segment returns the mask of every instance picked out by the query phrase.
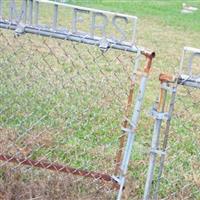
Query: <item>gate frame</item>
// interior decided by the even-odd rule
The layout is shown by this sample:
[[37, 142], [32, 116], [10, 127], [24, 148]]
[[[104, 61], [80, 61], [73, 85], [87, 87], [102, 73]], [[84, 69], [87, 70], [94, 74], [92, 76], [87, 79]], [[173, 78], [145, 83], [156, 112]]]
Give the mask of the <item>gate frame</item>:
[[[23, 0], [24, 4], [22, 5], [21, 12], [17, 20], [13, 20], [12, 17], [13, 7], [10, 11], [11, 20], [5, 20], [1, 17], [2, 11], [2, 1], [0, 1], [0, 28], [11, 30], [14, 30], [16, 36], [20, 36], [25, 33], [32, 34], [64, 40], [68, 40], [76, 42], [81, 43], [98, 46], [103, 52], [107, 51], [110, 48], [135, 53], [137, 54], [136, 57], [135, 65], [131, 82], [127, 105], [125, 111], [125, 116], [128, 117], [131, 107], [132, 102], [135, 83], [137, 72], [140, 62], [141, 55], [146, 58], [146, 63], [141, 77], [140, 86], [136, 99], [134, 108], [132, 112], [132, 117], [130, 121], [130, 126], [128, 126], [129, 119], [125, 119], [124, 123], [122, 130], [123, 135], [120, 139], [120, 148], [116, 156], [116, 166], [114, 175], [105, 174], [97, 172], [89, 171], [73, 168], [67, 166], [61, 165], [51, 162], [47, 162], [13, 157], [8, 155], [0, 154], [0, 160], [8, 162], [32, 166], [39, 168], [47, 169], [87, 177], [103, 180], [108, 182], [112, 182], [114, 188], [119, 189], [117, 199], [120, 200], [124, 188], [126, 175], [130, 158], [134, 143], [134, 137], [139, 119], [145, 91], [148, 78], [152, 64], [152, 61], [155, 56], [155, 53], [150, 51], [145, 50], [143, 47], [139, 47], [134, 44], [128, 44], [123, 42], [119, 42], [113, 41], [109, 39], [107, 40], [95, 37], [92, 37], [87, 35], [83, 37], [75, 33], [63, 31], [56, 29], [57, 19], [58, 9], [57, 11], [58, 6], [63, 5], [67, 5], [56, 2], [51, 2], [54, 6], [53, 28], [45, 28], [38, 25], [38, 11], [40, 2], [45, 2], [49, 3], [49, 1], [39, 0]], [[33, 5], [34, 1], [36, 6], [35, 27], [32, 23], [33, 19]], [[69, 5], [75, 9], [84, 9], [86, 8]], [[127, 15], [123, 15], [116, 13], [116, 16], [131, 17]], [[125, 143], [125, 135], [129, 135], [126, 144]], [[91, 9], [90, 10], [95, 12], [99, 12], [99, 10]], [[137, 17], [133, 16], [133, 20], [137, 20]], [[124, 153], [123, 155], [122, 148], [125, 146]], [[30, 24], [26, 23], [29, 18]], [[110, 14], [112, 12], [105, 12]], [[11, 0], [12, 3], [15, 0]], [[24, 22], [21, 20], [24, 19]]]

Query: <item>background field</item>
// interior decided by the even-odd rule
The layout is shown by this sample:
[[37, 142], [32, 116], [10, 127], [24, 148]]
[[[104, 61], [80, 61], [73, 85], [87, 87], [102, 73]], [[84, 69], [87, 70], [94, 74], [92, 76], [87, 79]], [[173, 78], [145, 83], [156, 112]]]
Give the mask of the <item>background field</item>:
[[[2, 70], [1, 77], [1, 99], [0, 106], [2, 114], [0, 119], [1, 125], [0, 134], [3, 148], [11, 152], [18, 151], [16, 147], [8, 148], [5, 143], [15, 141], [18, 136], [23, 135], [17, 144], [23, 148], [28, 140], [34, 140], [28, 146], [31, 150], [31, 159], [40, 158], [44, 155], [50, 160], [69, 164], [75, 167], [83, 166], [88, 169], [111, 172], [113, 164], [112, 158], [117, 148], [123, 110], [128, 89], [128, 80], [131, 70], [132, 57], [128, 54], [109, 51], [104, 57], [96, 48], [80, 51], [86, 46], [50, 39], [45, 39], [35, 36], [25, 36], [16, 40], [12, 36], [12, 32], [1, 31], [1, 49], [4, 53], [0, 58]], [[149, 109], [159, 93], [158, 75], [162, 72], [174, 74], [178, 71], [181, 52], [184, 46], [189, 46], [200, 48], [200, 2], [196, 1], [184, 1], [193, 6], [197, 6], [199, 10], [192, 14], [181, 14], [182, 1], [105, 1], [90, 1], [67, 1], [73, 4], [129, 14], [139, 16], [137, 32], [137, 44], [155, 51], [156, 55], [147, 89], [142, 117], [138, 130], [132, 158], [129, 169], [128, 181], [124, 199], [141, 199], [143, 192], [147, 169], [153, 121], [147, 114]], [[160, 192], [160, 199], [200, 199], [200, 126], [200, 91], [193, 89], [180, 88], [178, 94], [174, 117], [170, 134], [170, 141], [165, 169]], [[22, 174], [18, 168], [10, 171], [7, 167], [3, 166], [0, 172], [0, 193], [3, 199], [103, 199], [110, 199], [112, 195], [92, 190], [89, 181], [85, 186], [80, 180], [73, 184], [75, 178], [59, 175], [50, 175], [43, 171], [34, 171], [34, 177], [30, 178], [30, 170], [26, 170], [27, 176]], [[90, 64], [99, 63], [88, 70], [83, 60]], [[44, 15], [48, 17], [48, 10], [43, 9]], [[113, 55], [118, 56], [119, 60], [112, 60]], [[38, 143], [41, 139], [43, 146], [38, 148]], [[23, 44], [24, 48], [15, 50], [18, 46]], [[25, 154], [30, 154], [29, 149], [25, 149]], [[15, 80], [21, 80], [21, 84], [16, 84]], [[50, 56], [53, 49], [55, 56]], [[200, 75], [200, 68], [195, 72]], [[21, 96], [18, 91], [25, 91]], [[101, 82], [104, 77], [110, 78]], [[32, 134], [29, 139], [27, 132]], [[66, 117], [67, 112], [72, 114]], [[14, 98], [15, 103], [11, 104]], [[37, 121], [37, 126], [33, 123]], [[66, 152], [66, 148], [71, 150]], [[106, 154], [107, 160], [104, 160]]]

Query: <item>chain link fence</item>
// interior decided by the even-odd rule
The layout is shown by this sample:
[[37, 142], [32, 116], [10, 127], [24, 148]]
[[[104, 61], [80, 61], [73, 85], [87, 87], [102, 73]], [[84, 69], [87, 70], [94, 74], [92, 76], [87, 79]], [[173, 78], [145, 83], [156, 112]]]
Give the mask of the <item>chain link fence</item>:
[[[123, 188], [123, 199], [141, 199], [144, 192], [147, 173], [149, 165], [149, 150], [152, 137], [154, 119], [148, 115], [152, 104], [159, 92], [155, 88], [159, 89], [160, 84], [157, 75], [161, 72], [157, 69], [153, 68], [154, 75], [147, 86], [142, 109], [138, 107], [141, 118], [136, 130], [137, 134], [133, 147], [133, 152], [130, 156], [129, 170], [125, 176], [120, 166], [125, 155], [125, 150], [128, 140], [129, 128], [135, 127], [131, 120], [135, 104], [140, 96], [142, 79], [148, 75], [141, 66], [148, 68], [151, 62], [145, 63], [140, 53], [144, 54], [148, 59], [148, 55], [138, 49], [135, 53], [128, 50], [120, 50], [110, 47], [107, 51], [103, 51], [98, 45], [89, 45], [82, 42], [85, 38], [79, 42], [71, 41], [66, 38], [62, 40], [51, 37], [45, 37], [40, 34], [36, 35], [28, 33], [17, 36], [13, 31], [14, 27], [10, 24], [4, 29], [0, 29], [0, 114], [0, 199], [89, 199], [115, 199], [119, 189], [119, 177], [126, 177], [125, 189]], [[200, 89], [186, 86], [178, 85], [175, 107], [172, 117], [163, 172], [158, 190], [159, 199], [199, 199], [199, 161], [199, 134], [200, 130], [199, 99]], [[40, 11], [45, 10], [41, 19], [43, 24], [51, 21], [50, 17], [54, 12], [44, 4]], [[156, 190], [156, 178], [159, 172], [159, 159], [157, 159], [152, 187]], [[199, 75], [199, 62], [195, 59], [194, 75]], [[23, 33], [24, 24], [20, 24], [17, 31]], [[166, 100], [166, 108], [170, 106], [170, 96]], [[61, 9], [58, 21], [65, 12]], [[160, 141], [164, 142], [164, 136], [161, 132]], [[4, 4], [3, 9], [8, 8], [9, 4]], [[160, 131], [166, 129], [163, 124]], [[65, 16], [70, 20], [70, 13]], [[187, 70], [182, 74], [189, 74]], [[161, 143], [158, 150], [162, 149]], [[142, 103], [140, 97], [138, 102]]]
[[[185, 79], [181, 79], [180, 83], [183, 84], [178, 86], [178, 88], [173, 119], [170, 134], [169, 145], [168, 149], [169, 155], [167, 158], [166, 168], [164, 172], [163, 182], [171, 189], [171, 194], [168, 196], [164, 196], [165, 192], [165, 188], [163, 183], [163, 197], [165, 199], [200, 199], [200, 169], [200, 151], [199, 147], [200, 135], [199, 136], [200, 130], [200, 86], [199, 88], [200, 69], [199, 62], [200, 64], [199, 49], [188, 48], [186, 47], [182, 56], [181, 67], [180, 72], [182, 77], [185, 77]], [[171, 175], [173, 171], [173, 178]], [[169, 171], [173, 168], [172, 172]]]
[[181, 67], [179, 70], [179, 75], [175, 77], [165, 74], [160, 74], [161, 88], [159, 99], [152, 110], [152, 115], [155, 121], [150, 152], [150, 158], [144, 195], [144, 200], [151, 199], [199, 199], [200, 190], [199, 179], [200, 170], [199, 172], [199, 142], [200, 122], [199, 107], [200, 103], [199, 98], [200, 93], [199, 64], [199, 57], [200, 53], [199, 49], [189, 47], [185, 47], [181, 62]]
[[[124, 109], [129, 91], [131, 75], [134, 60], [134, 56], [130, 53], [111, 50], [103, 54], [98, 47], [88, 47], [87, 45], [47, 38], [30, 35], [25, 35], [15, 38], [12, 31], [1, 31], [1, 69], [1, 154], [6, 154], [5, 162], [1, 163], [2, 173], [15, 170], [22, 167], [27, 161], [22, 159], [36, 160], [36, 162], [41, 162], [49, 161], [73, 167], [72, 169], [66, 169], [74, 173], [79, 173], [84, 176], [90, 176], [89, 172], [87, 173], [76, 171], [79, 169], [84, 169], [88, 171], [99, 171], [112, 174], [115, 165], [114, 156], [119, 146], [119, 138], [121, 134], [121, 124], [124, 117]], [[91, 174], [91, 176], [97, 176], [92, 182], [95, 182], [102, 178], [100, 174]], [[42, 163], [40, 167], [51, 168], [51, 162], [46, 166]], [[31, 167], [26, 167], [22, 170], [30, 173]], [[8, 164], [13, 158], [17, 165]], [[54, 165], [55, 171], [62, 171], [62, 167], [57, 169]], [[91, 187], [91, 181], [84, 183]], [[28, 163], [35, 166], [37, 163]]]
[[[179, 86], [177, 96], [172, 124], [170, 135], [167, 160], [164, 172], [162, 187], [163, 199], [199, 199], [200, 180], [199, 173], [200, 175], [199, 166], [200, 156], [199, 149], [199, 145], [200, 137], [199, 139], [200, 127], [200, 116], [199, 111], [200, 99], [199, 101], [200, 90], [196, 88], [190, 88], [186, 86]], [[166, 198], [165, 191], [166, 187], [164, 185], [168, 186], [168, 190], [169, 188], [171, 192]]]
[[[74, 199], [82, 198], [113, 199], [120, 188], [119, 200], [123, 191], [132, 145], [128, 144], [132, 141], [132, 132], [137, 125], [151, 62], [154, 55], [135, 47], [129, 47], [121, 48], [119, 44], [114, 44], [108, 47], [107, 42], [100, 43], [100, 48], [94, 38], [89, 39], [80, 35], [71, 33], [61, 40], [57, 39], [67, 33], [56, 28], [58, 11], [58, 4], [52, 4], [54, 9], [53, 16], [53, 30], [43, 26], [38, 25], [39, 11], [46, 9], [43, 3], [41, 8], [39, 2], [23, 1], [22, 8], [22, 14], [20, 18], [15, 19], [17, 4], [11, 0], [10, 20], [1, 18], [1, 27], [8, 30], [1, 29], [0, 38], [1, 87], [0, 150], [0, 190], [3, 198], [27, 199], [31, 198], [44, 199]], [[28, 5], [30, 7], [28, 27], [16, 20], [27, 20]], [[35, 5], [36, 25], [32, 25], [32, 12]], [[148, 59], [144, 69], [140, 67], [140, 63], [144, 64], [145, 60], [141, 59], [141, 54]], [[136, 99], [135, 113], [131, 120], [134, 99]], [[76, 16], [80, 8], [75, 8]], [[9, 8], [8, 4], [2, 9]], [[105, 19], [103, 14], [98, 14]], [[51, 7], [51, 1], [47, 5]], [[43, 22], [48, 19], [42, 18]]]

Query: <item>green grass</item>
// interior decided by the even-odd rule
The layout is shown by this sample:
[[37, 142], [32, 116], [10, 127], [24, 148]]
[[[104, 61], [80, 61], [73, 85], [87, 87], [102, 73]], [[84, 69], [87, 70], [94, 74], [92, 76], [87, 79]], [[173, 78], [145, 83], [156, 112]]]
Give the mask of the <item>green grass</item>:
[[[199, 21], [200, 17], [200, 2], [198, 1], [193, 1], [175, 0], [177, 1], [169, 0], [156, 0], [158, 1], [152, 0], [147, 1], [145, 0], [134, 0], [130, 1], [126, 0], [125, 1], [115, 0], [92, 0], [76, 1], [70, 0], [67, 2], [74, 4], [74, 3], [83, 6], [92, 7], [111, 11], [124, 13], [137, 16], [141, 19], [144, 18], [148, 18], [150, 24], [153, 20], [160, 21], [163, 25], [172, 26], [176, 28], [176, 29], [185, 30], [200, 31]], [[198, 7], [199, 9], [198, 11], [191, 14], [185, 15], [181, 13], [182, 3], [187, 3], [190, 5]]]
[[[129, 79], [134, 55], [111, 50], [102, 55], [98, 48], [69, 42], [29, 35], [23, 35], [17, 39], [13, 37], [13, 32], [1, 31], [0, 42], [0, 47], [3, 52], [0, 56], [1, 71], [0, 76], [0, 108], [1, 112], [0, 121], [1, 127], [0, 131], [1, 140], [15, 145], [13, 149], [2, 142], [2, 148], [4, 144], [7, 151], [12, 153], [16, 151], [16, 146], [23, 149], [28, 144], [25, 154], [34, 160], [43, 158], [67, 164], [73, 167], [79, 167], [106, 172], [113, 173], [113, 166], [114, 156], [118, 147], [118, 139], [123, 118], [123, 110], [126, 102], [129, 85]], [[199, 11], [193, 14], [185, 15], [180, 13], [182, 1], [90, 1], [69, 1], [79, 5], [120, 12], [138, 16], [139, 20], [137, 38], [137, 43], [150, 49], [155, 50], [157, 55], [154, 61], [145, 97], [144, 106], [137, 132], [135, 145], [129, 169], [129, 176], [130, 182], [125, 193], [130, 198], [140, 199], [143, 193], [145, 177], [147, 171], [149, 150], [153, 126], [153, 120], [146, 114], [159, 93], [159, 85], [158, 76], [160, 72], [174, 73], [178, 70], [179, 60], [183, 45], [200, 47], [199, 33], [200, 29], [199, 23], [200, 15]], [[188, 93], [186, 89], [179, 88], [176, 106], [175, 115], [172, 121], [172, 127], [170, 133], [169, 150], [160, 192], [160, 197], [171, 199], [170, 194], [177, 192], [175, 199], [182, 199], [187, 197], [193, 199], [199, 199], [199, 167], [199, 104], [199, 91], [195, 90]], [[45, 22], [49, 13], [48, 8], [44, 8], [43, 16]], [[192, 5], [200, 7], [199, 2], [186, 1]], [[84, 185], [78, 191], [84, 190]], [[4, 172], [0, 170], [1, 177]], [[66, 19], [59, 16], [62, 20]], [[76, 193], [75, 188], [72, 192]]]

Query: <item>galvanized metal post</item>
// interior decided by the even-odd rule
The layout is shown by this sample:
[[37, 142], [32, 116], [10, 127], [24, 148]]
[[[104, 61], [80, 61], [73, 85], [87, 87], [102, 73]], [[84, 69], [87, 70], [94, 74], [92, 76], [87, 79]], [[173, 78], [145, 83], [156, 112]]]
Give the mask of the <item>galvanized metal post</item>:
[[[166, 127], [164, 131], [164, 138], [162, 147], [162, 151], [165, 152], [166, 152], [166, 150], [168, 142], [170, 125], [171, 121], [171, 117], [173, 113], [175, 102], [177, 90], [178, 85], [184, 85], [189, 87], [200, 88], [200, 77], [194, 78], [193, 79], [193, 75], [192, 68], [193, 58], [197, 56], [200, 56], [200, 49], [193, 48], [189, 47], [184, 47], [184, 49], [182, 55], [180, 64], [180, 75], [174, 80], [174, 84], [171, 90], [172, 92], [172, 94], [169, 109], [169, 117], [166, 123]], [[161, 178], [164, 166], [165, 158], [165, 154], [162, 154], [160, 160], [158, 175], [154, 192], [153, 199], [156, 200], [158, 199], [158, 191], [160, 186]], [[188, 69], [187, 74], [189, 75], [182, 75], [181, 73], [183, 73], [183, 68], [184, 58], [187, 51], [192, 53], [188, 61]], [[173, 78], [168, 76], [169, 75], [161, 74], [160, 79], [161, 82], [168, 82], [173, 81]]]
[[[150, 199], [149, 198], [152, 184], [154, 171], [157, 154], [161, 153], [161, 154], [163, 153], [158, 150], [159, 141], [161, 126], [163, 120], [166, 115], [164, 112], [165, 103], [166, 99], [167, 91], [162, 88], [161, 89], [161, 90], [159, 102], [157, 100], [155, 107], [153, 108], [151, 113], [155, 120], [153, 135], [152, 139], [150, 155], [149, 167], [147, 175], [147, 178], [145, 186], [144, 195], [143, 199], [146, 200]], [[160, 107], [162, 107], [161, 110], [162, 111], [159, 111]], [[164, 98], [163, 96], [164, 94]]]
[[[128, 101], [125, 110], [125, 117], [126, 117], [123, 123], [123, 129], [127, 129], [126, 128], [128, 127], [128, 120], [129, 114], [131, 107], [133, 96], [135, 86], [135, 82], [139, 65], [140, 65], [141, 53], [142, 52], [138, 51], [135, 59], [135, 63], [133, 71], [133, 74], [131, 78], [131, 83], [129, 92]], [[118, 176], [122, 159], [122, 155], [124, 146], [125, 144], [125, 140], [126, 132], [123, 130], [122, 129], [122, 136], [118, 139], [120, 140], [119, 149], [117, 153], [115, 161], [116, 162], [115, 173], [114, 171], [115, 176]]]
[[135, 136], [135, 132], [138, 122], [140, 115], [142, 105], [144, 97], [145, 90], [148, 78], [149, 73], [151, 66], [152, 60], [155, 55], [154, 53], [153, 53], [149, 55], [145, 55], [147, 56], [147, 63], [144, 69], [144, 74], [143, 74], [141, 79], [140, 86], [138, 93], [133, 111], [130, 128], [125, 130], [127, 131], [128, 137], [127, 141], [123, 158], [120, 168], [120, 175], [119, 180], [120, 188], [118, 193], [117, 200], [120, 200], [122, 196], [122, 193], [124, 188], [125, 182], [125, 178], [127, 171], [134, 142]]
[[169, 116], [166, 123], [166, 127], [164, 131], [164, 139], [162, 147], [162, 150], [160, 150], [164, 153], [162, 153], [160, 159], [160, 163], [158, 175], [155, 188], [154, 195], [154, 199], [158, 199], [158, 192], [160, 185], [161, 176], [163, 171], [165, 158], [167, 145], [168, 142], [169, 132], [171, 122], [171, 118], [174, 108], [176, 95], [177, 87], [177, 83], [176, 85], [172, 87], [172, 93], [170, 105], [169, 110]]
[[[153, 179], [155, 166], [156, 159], [157, 155], [160, 155], [163, 160], [166, 153], [166, 148], [161, 148], [163, 149], [159, 150], [159, 138], [161, 130], [161, 124], [163, 120], [167, 120], [164, 134], [165, 134], [164, 142], [163, 147], [167, 140], [168, 136], [169, 129], [171, 117], [174, 107], [176, 91], [177, 84], [173, 76], [170, 76], [165, 74], [161, 74], [159, 78], [161, 85], [160, 100], [158, 104], [157, 109], [155, 108], [152, 110], [151, 114], [155, 119], [154, 132], [153, 132], [151, 148], [150, 154], [149, 169], [148, 168], [147, 178], [145, 186], [143, 199], [146, 200], [150, 199], [150, 196]], [[171, 99], [169, 108], [167, 108], [168, 112], [165, 112], [166, 108], [165, 108], [167, 96], [167, 92], [171, 92]], [[170, 88], [169, 84], [170, 82], [174, 84], [174, 86]]]

